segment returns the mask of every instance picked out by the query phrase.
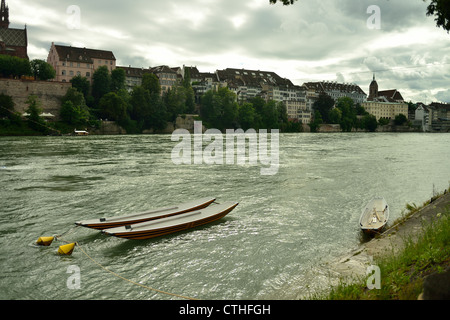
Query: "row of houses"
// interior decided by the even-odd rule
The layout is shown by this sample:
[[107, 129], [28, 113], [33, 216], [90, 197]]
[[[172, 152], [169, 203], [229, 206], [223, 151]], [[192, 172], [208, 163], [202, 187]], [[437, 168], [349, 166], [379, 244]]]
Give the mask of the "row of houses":
[[450, 132], [450, 104], [436, 103], [432, 103], [428, 105], [418, 102], [415, 110], [413, 122], [415, 126], [420, 126], [424, 132]]
[[[289, 119], [298, 121], [305, 124], [309, 124], [313, 116], [313, 104], [323, 92], [336, 100], [342, 97], [349, 97], [364, 107], [366, 111], [375, 116], [378, 120], [382, 118], [393, 119], [400, 114], [408, 115], [408, 105], [399, 91], [395, 89], [379, 91], [375, 76], [369, 86], [369, 96], [358, 85], [350, 83], [340, 83], [331, 81], [307, 82], [302, 85], [296, 85], [290, 80], [270, 71], [229, 68], [212, 72], [200, 72], [197, 67], [191, 66], [174, 67], [162, 66], [143, 68], [128, 66], [117, 66], [115, 57], [112, 51], [57, 45], [52, 43], [47, 60], [54, 68], [56, 72], [56, 77], [53, 81], [68, 82], [75, 76], [80, 75], [91, 81], [94, 73], [100, 66], [106, 66], [111, 71], [119, 67], [125, 71], [127, 89], [131, 91], [134, 87], [142, 84], [142, 78], [145, 73], [153, 73], [158, 77], [163, 94], [184, 80], [185, 75], [189, 75], [192, 87], [194, 89], [196, 102], [200, 102], [201, 96], [209, 90], [226, 87], [236, 94], [238, 102], [244, 102], [256, 97], [260, 97], [267, 101], [272, 100], [279, 102], [283, 102], [286, 106]], [[438, 123], [450, 118], [447, 113], [448, 105], [436, 104], [428, 106], [421, 104], [415, 113], [409, 116], [410, 120], [416, 120], [415, 124], [419, 125], [419, 118], [422, 123], [424, 130], [433, 130], [433, 123]]]

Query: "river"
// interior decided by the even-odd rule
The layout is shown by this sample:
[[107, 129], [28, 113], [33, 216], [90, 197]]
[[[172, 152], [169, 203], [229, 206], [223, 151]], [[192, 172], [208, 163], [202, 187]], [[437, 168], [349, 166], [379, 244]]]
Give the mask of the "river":
[[[391, 207], [391, 222], [400, 216], [407, 203], [421, 204], [437, 192], [448, 188], [450, 179], [450, 135], [417, 133], [372, 133], [312, 134], [280, 134], [278, 174], [263, 176], [260, 165], [175, 165], [170, 155], [176, 144], [169, 135], [60, 137], [0, 137], [0, 235], [1, 299], [178, 299], [121, 279], [99, 267], [93, 260], [118, 275], [147, 287], [198, 299], [291, 299], [308, 292], [327, 275], [311, 272], [318, 264], [343, 254], [359, 245], [361, 241], [358, 221], [362, 207], [374, 196], [384, 196]], [[237, 201], [240, 205], [225, 218], [211, 225], [151, 240], [126, 240], [107, 236], [93, 230], [80, 228], [72, 230], [75, 221], [126, 214], [179, 203], [214, 195], [218, 202]], [[60, 234], [70, 230], [67, 239], [81, 244], [71, 256], [60, 256], [56, 253], [61, 241], [44, 248], [33, 245], [39, 237]], [[78, 272], [79, 286], [75, 288], [69, 285], [74, 265]]]

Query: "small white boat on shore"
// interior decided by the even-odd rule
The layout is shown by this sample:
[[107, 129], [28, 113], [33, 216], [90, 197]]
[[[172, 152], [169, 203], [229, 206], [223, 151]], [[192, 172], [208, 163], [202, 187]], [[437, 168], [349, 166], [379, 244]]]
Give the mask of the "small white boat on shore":
[[359, 223], [361, 228], [364, 233], [371, 234], [375, 234], [381, 232], [385, 227], [388, 221], [389, 217], [389, 207], [385, 199], [381, 197], [378, 197], [371, 200], [365, 207], [362, 212]]

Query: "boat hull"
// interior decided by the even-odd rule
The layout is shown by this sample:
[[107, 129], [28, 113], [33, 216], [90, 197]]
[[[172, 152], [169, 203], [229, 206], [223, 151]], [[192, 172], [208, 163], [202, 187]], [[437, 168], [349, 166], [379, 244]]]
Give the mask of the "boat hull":
[[389, 217], [390, 212], [388, 204], [384, 198], [374, 198], [366, 205], [362, 212], [359, 223], [362, 231], [366, 234], [371, 235], [375, 235], [381, 233], [385, 228], [387, 224]]
[[176, 207], [170, 207], [155, 209], [151, 211], [124, 216], [97, 219], [81, 221], [75, 223], [76, 225], [97, 230], [102, 230], [146, 222], [178, 215], [202, 209], [207, 207], [213, 203], [216, 199], [214, 198], [206, 198], [180, 205]]
[[[187, 230], [214, 222], [224, 217], [234, 209], [239, 204], [237, 203], [218, 205], [216, 209], [208, 208], [204, 212], [198, 211], [189, 213], [185, 216], [181, 216], [165, 218], [154, 222], [144, 223], [111, 229], [103, 230], [103, 233], [119, 238], [139, 240], [149, 239], [163, 236]], [[176, 221], [176, 219], [180, 219], [182, 221]]]

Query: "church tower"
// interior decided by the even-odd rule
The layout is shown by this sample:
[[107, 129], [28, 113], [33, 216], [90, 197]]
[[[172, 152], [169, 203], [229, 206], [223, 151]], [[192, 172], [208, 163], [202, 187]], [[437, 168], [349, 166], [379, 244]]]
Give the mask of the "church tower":
[[369, 101], [373, 101], [374, 99], [378, 97], [378, 85], [375, 78], [375, 73], [373, 76], [373, 80], [370, 85], [369, 88], [369, 95], [368, 99]]
[[0, 12], [0, 28], [6, 28], [6, 30], [9, 26], [9, 9], [7, 5], [6, 7], [5, 0], [3, 0], [1, 1]]

